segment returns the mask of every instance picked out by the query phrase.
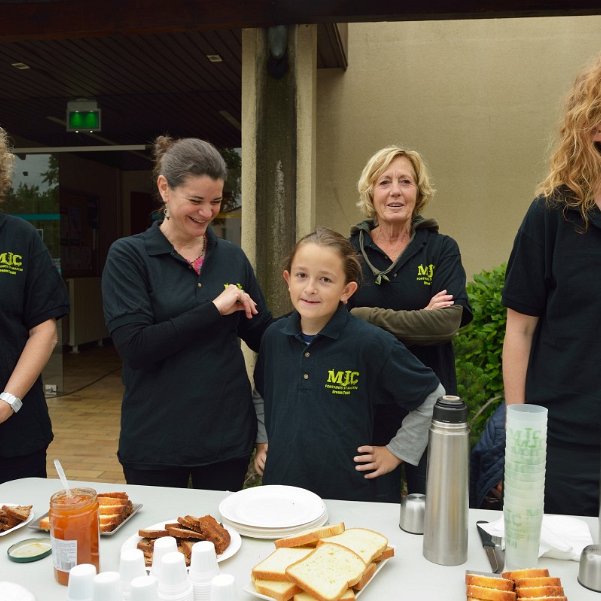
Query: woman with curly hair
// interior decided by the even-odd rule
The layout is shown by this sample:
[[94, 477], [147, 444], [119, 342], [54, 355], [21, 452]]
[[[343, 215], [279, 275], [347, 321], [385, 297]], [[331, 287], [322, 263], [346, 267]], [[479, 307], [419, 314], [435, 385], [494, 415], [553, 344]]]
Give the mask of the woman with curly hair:
[[[57, 320], [68, 313], [68, 296], [64, 282], [52, 263], [50, 255], [37, 231], [23, 219], [0, 213], [0, 455], [0, 483], [23, 477], [46, 477], [46, 450], [52, 439], [51, 423], [44, 395], [41, 374], [57, 342]], [[0, 201], [10, 187], [14, 157], [10, 151], [6, 131], [0, 127]]]
[[601, 144], [601, 55], [578, 76], [569, 94], [561, 125], [559, 141], [551, 157], [549, 174], [539, 186], [538, 196], [531, 205], [518, 231], [508, 265], [502, 301], [507, 308], [507, 323], [503, 354], [503, 372], [507, 404], [532, 403], [548, 407], [547, 465], [545, 489], [545, 512], [596, 516], [599, 509], [599, 493], [601, 429], [601, 336]]

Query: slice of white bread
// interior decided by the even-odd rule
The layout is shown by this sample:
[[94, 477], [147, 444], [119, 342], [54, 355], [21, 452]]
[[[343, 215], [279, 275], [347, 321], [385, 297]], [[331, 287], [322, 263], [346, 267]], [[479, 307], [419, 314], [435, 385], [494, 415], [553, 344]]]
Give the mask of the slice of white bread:
[[[312, 596], [304, 591], [294, 595], [293, 601], [317, 601], [317, 598]], [[347, 589], [347, 591], [340, 597], [338, 601], [353, 601], [357, 598], [353, 590], [354, 589]]]
[[304, 558], [289, 566], [286, 570], [286, 575], [306, 592], [313, 596], [320, 601], [337, 601], [347, 589], [359, 583], [367, 566], [359, 555], [347, 547], [334, 543], [320, 541], [319, 545]]
[[559, 596], [565, 595], [562, 586], [537, 586], [535, 587], [517, 587], [516, 592], [519, 598], [523, 598]]
[[317, 528], [305, 530], [293, 536], [275, 540], [275, 545], [277, 548], [282, 547], [290, 547], [313, 546], [321, 539], [323, 538], [340, 534], [345, 531], [345, 526], [343, 522], [328, 525]]
[[323, 538], [318, 544], [331, 543], [335, 543], [347, 547], [359, 555], [367, 565], [382, 553], [388, 547], [388, 541], [386, 537], [379, 533], [372, 530], [361, 528], [349, 528], [340, 534], [334, 536]]
[[510, 579], [515, 581], [519, 579], [527, 578], [540, 577], [548, 577], [549, 573], [548, 569], [544, 568], [526, 568], [522, 569], [502, 572], [501, 575], [504, 578]]
[[496, 589], [473, 585], [466, 585], [467, 598], [478, 599], [482, 601], [516, 601], [516, 593], [512, 591]]
[[304, 558], [312, 552], [314, 548], [305, 548], [295, 547], [293, 548], [278, 548], [266, 558], [253, 567], [251, 575], [254, 580], [289, 581], [286, 573], [286, 568]]
[[287, 601], [292, 598], [295, 594], [302, 592], [300, 588], [295, 583], [291, 582], [265, 580], [261, 579], [256, 579], [253, 583], [255, 588], [258, 593], [266, 595], [278, 601]]
[[509, 591], [513, 591], [514, 587], [514, 582], [509, 579], [493, 577], [477, 574], [466, 574], [465, 580], [466, 585], [471, 585]]
[[363, 574], [360, 580], [353, 588], [355, 591], [359, 591], [363, 589], [369, 582], [374, 575], [377, 569], [377, 564], [373, 562], [368, 565]]
[[524, 587], [547, 586], [561, 586], [561, 580], [560, 578], [548, 576], [548, 577], [521, 578], [520, 578], [515, 581], [517, 587]]
[[391, 558], [395, 556], [395, 551], [394, 547], [387, 546], [374, 560], [376, 562], [380, 562]]

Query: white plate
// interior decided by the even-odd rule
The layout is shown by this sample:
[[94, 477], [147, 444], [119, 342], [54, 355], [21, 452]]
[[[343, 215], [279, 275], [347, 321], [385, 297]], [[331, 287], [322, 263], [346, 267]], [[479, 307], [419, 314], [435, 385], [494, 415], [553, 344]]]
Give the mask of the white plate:
[[313, 522], [296, 527], [284, 529], [253, 528], [230, 522], [222, 517], [223, 524], [231, 526], [237, 530], [239, 534], [250, 538], [265, 539], [277, 539], [295, 535], [307, 530], [321, 526], [327, 523], [328, 519], [327, 510], [323, 515]]
[[[223, 524], [227, 531], [229, 532], [231, 540], [229, 545], [222, 554], [217, 555], [217, 561], [220, 562], [232, 557], [240, 549], [242, 542], [239, 533], [230, 526], [225, 524]], [[124, 542], [121, 549], [136, 549], [138, 543], [142, 538], [136, 534], [133, 535]], [[173, 518], [143, 528], [141, 529], [150, 530], [155, 530], [164, 529], [165, 523], [172, 523], [177, 522], [177, 518]]]
[[[1, 531], [0, 536], [4, 536], [24, 526], [30, 522], [34, 518], [34, 514], [33, 509], [31, 509], [28, 518], [22, 522], [18, 524], [12, 528], [5, 531]], [[0, 503], [0, 508], [4, 505], [11, 507], [18, 506], [20, 504], [12, 503]]]
[[[355, 597], [359, 597], [369, 586], [374, 579], [384, 566], [384, 565], [393, 558], [389, 558], [380, 562], [377, 566], [376, 570], [371, 578], [363, 588], [362, 590], [355, 592]], [[243, 590], [248, 593], [258, 598], [263, 599], [267, 601], [273, 601], [274, 598], [268, 596], [257, 592], [254, 587], [252, 581], [245, 586]]]
[[326, 508], [324, 503], [319, 496], [303, 488], [280, 485], [265, 485], [242, 490], [227, 497], [220, 503], [219, 510], [222, 516], [229, 521], [237, 523], [247, 527], [280, 529], [298, 526], [312, 522], [319, 518], [324, 512]]

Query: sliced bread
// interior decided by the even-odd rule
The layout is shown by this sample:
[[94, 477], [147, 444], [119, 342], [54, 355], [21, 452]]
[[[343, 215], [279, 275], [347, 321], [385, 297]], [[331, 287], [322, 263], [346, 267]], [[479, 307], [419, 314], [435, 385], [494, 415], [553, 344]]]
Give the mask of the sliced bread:
[[560, 596], [565, 595], [562, 586], [536, 586], [534, 587], [517, 587], [516, 592], [519, 598], [545, 597]]
[[363, 574], [359, 582], [353, 586], [354, 591], [359, 591], [363, 589], [369, 582], [374, 575], [377, 569], [377, 564], [373, 562], [368, 565]]
[[515, 581], [517, 587], [525, 587], [548, 586], [561, 586], [561, 578], [548, 576], [548, 577], [521, 578], [520, 578]]
[[321, 539], [340, 534], [345, 531], [345, 526], [343, 522], [332, 524], [313, 529], [309, 529], [292, 536], [275, 540], [275, 547], [290, 547], [313, 546]]
[[473, 585], [467, 585], [467, 597], [481, 600], [482, 601], [515, 601], [517, 597], [515, 592], [512, 591], [496, 589]]
[[335, 543], [347, 547], [359, 555], [367, 565], [382, 553], [388, 547], [388, 541], [386, 537], [379, 533], [369, 529], [361, 528], [350, 528], [338, 535], [324, 538], [318, 544], [331, 543]]
[[254, 580], [254, 586], [257, 592], [271, 597], [277, 601], [287, 601], [292, 598], [295, 594], [302, 592], [300, 588], [293, 582], [275, 581], [259, 579]]
[[507, 578], [515, 581], [519, 579], [525, 578], [540, 577], [548, 577], [549, 573], [548, 569], [544, 568], [525, 568], [527, 569], [522, 569], [510, 571], [506, 571], [501, 574], [503, 578]]
[[[294, 595], [293, 601], [317, 601], [317, 598], [312, 596], [304, 591]], [[353, 590], [354, 589], [347, 589], [347, 591], [340, 597], [338, 601], [353, 601], [357, 598]]]
[[493, 577], [476, 574], [466, 574], [465, 579], [466, 585], [471, 585], [489, 588], [509, 591], [513, 591], [514, 587], [514, 583], [511, 579]]
[[292, 564], [304, 558], [312, 552], [313, 548], [298, 548], [278, 548], [258, 564], [252, 570], [252, 579], [257, 580], [286, 581], [289, 580], [286, 574], [286, 568]]
[[320, 541], [319, 545], [304, 558], [292, 564], [286, 568], [286, 575], [306, 592], [313, 596], [320, 601], [337, 601], [347, 589], [354, 586], [360, 582], [367, 565], [360, 556], [349, 548], [340, 544]]

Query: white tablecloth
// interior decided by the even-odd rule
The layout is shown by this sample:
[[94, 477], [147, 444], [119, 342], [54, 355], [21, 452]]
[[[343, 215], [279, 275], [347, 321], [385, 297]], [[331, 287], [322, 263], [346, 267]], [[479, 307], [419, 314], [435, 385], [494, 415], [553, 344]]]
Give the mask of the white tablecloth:
[[[361, 597], [362, 601], [390, 601], [394, 599], [410, 599], [462, 601], [466, 598], [464, 580], [465, 570], [491, 571], [476, 530], [476, 521], [480, 519], [491, 521], [499, 518], [500, 512], [480, 510], [470, 510], [468, 561], [460, 566], [441, 566], [428, 562], [422, 555], [422, 536], [408, 534], [399, 528], [399, 504], [338, 501], [326, 500], [330, 523], [344, 521], [347, 527], [367, 527], [383, 533], [396, 548], [396, 556], [386, 564]], [[134, 503], [143, 503], [143, 508], [115, 536], [101, 537], [100, 548], [101, 571], [117, 570], [121, 545], [140, 528], [185, 514], [202, 515], [209, 513], [219, 519], [218, 505], [228, 492], [136, 486], [132, 485], [73, 482], [73, 486], [89, 486], [99, 491], [126, 490]], [[0, 581], [10, 581], [23, 585], [36, 595], [37, 601], [66, 601], [66, 588], [54, 582], [51, 556], [34, 563], [14, 563], [8, 559], [7, 550], [14, 543], [24, 539], [44, 535], [26, 526], [0, 538]], [[29, 478], [0, 484], [0, 503], [32, 504], [37, 517], [47, 512], [50, 495], [61, 488], [59, 480]], [[233, 574], [240, 589], [240, 601], [249, 601], [255, 598], [241, 590], [249, 583], [251, 568], [273, 550], [273, 542], [243, 537], [241, 550], [235, 556], [220, 563], [221, 572]], [[601, 594], [585, 589], [577, 582], [578, 562], [541, 559], [538, 565], [548, 567], [553, 576], [560, 577], [569, 601], [601, 601]], [[593, 538], [597, 543], [599, 527], [597, 518], [582, 518], [589, 525]]]

